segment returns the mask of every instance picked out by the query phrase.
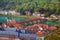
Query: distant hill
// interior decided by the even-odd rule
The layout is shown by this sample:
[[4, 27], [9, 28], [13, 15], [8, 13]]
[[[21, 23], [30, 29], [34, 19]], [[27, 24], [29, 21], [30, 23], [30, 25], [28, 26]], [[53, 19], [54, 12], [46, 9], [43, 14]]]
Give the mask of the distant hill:
[[[34, 12], [38, 12], [41, 8], [44, 8], [46, 10], [45, 13], [49, 12], [49, 10], [52, 10], [52, 11], [50, 11], [51, 13], [60, 14], [59, 10], [60, 11], [60, 0], [0, 0], [0, 10], [17, 10], [18, 12], [23, 12], [23, 13], [31, 8], [35, 9], [33, 10]], [[46, 11], [48, 11], [46, 12]]]

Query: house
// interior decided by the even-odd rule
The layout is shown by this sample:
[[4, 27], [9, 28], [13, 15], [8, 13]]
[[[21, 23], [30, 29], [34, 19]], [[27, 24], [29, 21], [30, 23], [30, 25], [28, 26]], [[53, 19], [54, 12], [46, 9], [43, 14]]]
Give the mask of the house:
[[40, 17], [40, 13], [38, 12], [36, 12], [32, 14], [33, 16]]
[[15, 15], [16, 13], [16, 11], [15, 10], [11, 11], [9, 9], [8, 14]]
[[52, 32], [57, 29], [56, 27], [52, 26], [50, 28], [49, 26], [47, 30], [50, 32]]
[[44, 18], [47, 20], [51, 20], [52, 19], [48, 17]]
[[43, 17], [46, 15], [44, 14], [39, 15], [42, 17]]
[[29, 16], [32, 14], [28, 11], [26, 11], [26, 15]]
[[44, 36], [43, 32], [39, 31], [36, 33], [36, 34], [41, 37]]
[[52, 14], [51, 17], [55, 19], [58, 19], [57, 16], [58, 15]]
[[9, 13], [6, 11], [0, 11], [0, 14], [3, 14], [7, 15]]
[[48, 25], [44, 24], [37, 24], [34, 26], [42, 27], [40, 28], [47, 29], [48, 27]]
[[20, 12], [16, 12], [15, 16], [16, 15], [20, 15], [21, 13]]
[[38, 18], [42, 17], [40, 18], [44, 19], [45, 18], [45, 16], [44, 18], [45, 14], [42, 14], [38, 12], [36, 12], [32, 14], [34, 16]]

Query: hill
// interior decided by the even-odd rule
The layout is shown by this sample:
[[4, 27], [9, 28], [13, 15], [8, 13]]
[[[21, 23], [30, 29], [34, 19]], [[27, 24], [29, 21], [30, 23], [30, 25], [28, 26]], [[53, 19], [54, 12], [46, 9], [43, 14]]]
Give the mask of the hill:
[[59, 10], [60, 12], [60, 0], [0, 0], [0, 10], [15, 10], [19, 12], [23, 13], [27, 11], [32, 8], [33, 10], [33, 12], [37, 12], [42, 8], [44, 8], [46, 11], [43, 13], [49, 13], [47, 12], [52, 13], [54, 13], [59, 15], [60, 14]]

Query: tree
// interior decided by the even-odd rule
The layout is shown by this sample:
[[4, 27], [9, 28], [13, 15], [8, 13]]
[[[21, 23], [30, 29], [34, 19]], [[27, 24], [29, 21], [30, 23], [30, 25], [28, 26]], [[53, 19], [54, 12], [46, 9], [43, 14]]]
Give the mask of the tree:
[[[19, 10], [23, 8], [23, 13], [29, 9], [29, 8], [33, 8], [34, 6], [34, 10], [31, 12], [35, 11], [33, 12], [37, 12], [42, 8], [46, 9], [44, 10], [49, 10], [49, 12], [45, 11], [44, 15], [45, 14], [55, 14], [60, 15], [60, 0], [0, 0], [0, 10], [17, 10], [19, 12], [22, 10]], [[51, 10], [52, 10], [52, 11], [51, 12]]]
[[54, 26], [58, 27], [56, 28], [59, 29], [60, 29], [60, 24], [55, 24]]

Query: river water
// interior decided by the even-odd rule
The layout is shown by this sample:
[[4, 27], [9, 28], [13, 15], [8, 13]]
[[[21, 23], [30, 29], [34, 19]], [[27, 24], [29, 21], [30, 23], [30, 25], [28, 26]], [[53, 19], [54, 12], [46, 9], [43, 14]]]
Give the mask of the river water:
[[[0, 23], [6, 23], [8, 19], [11, 19], [16, 21], [17, 22], [25, 21], [26, 20], [30, 20], [27, 18], [16, 18], [3, 16], [0, 16]], [[60, 22], [56, 22], [48, 21], [44, 21], [39, 24], [46, 24], [50, 26], [52, 26], [56, 24], [60, 24]]]
[[8, 19], [11, 19], [16, 21], [17, 22], [25, 21], [26, 20], [30, 20], [27, 18], [14, 18], [12, 17], [0, 16], [0, 23], [6, 23]]

